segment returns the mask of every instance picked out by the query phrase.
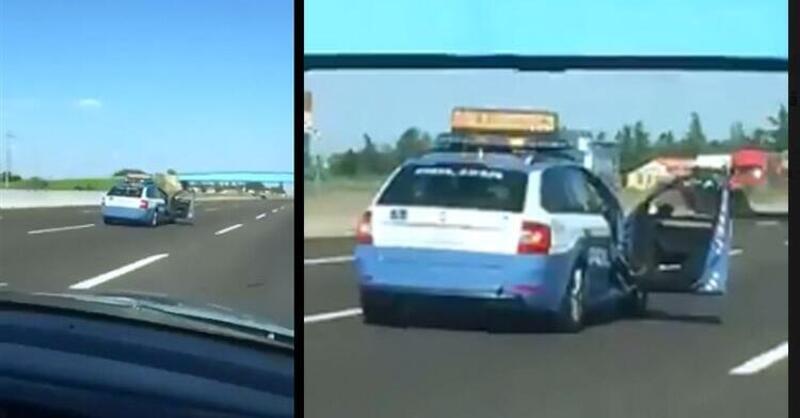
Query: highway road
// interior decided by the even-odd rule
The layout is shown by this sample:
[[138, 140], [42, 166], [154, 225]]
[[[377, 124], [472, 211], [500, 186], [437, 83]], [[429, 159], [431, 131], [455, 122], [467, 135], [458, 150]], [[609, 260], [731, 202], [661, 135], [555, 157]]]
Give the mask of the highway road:
[[788, 417], [788, 225], [787, 221], [736, 220], [729, 293], [724, 299], [661, 294], [652, 298], [650, 311], [645, 319], [622, 319], [595, 324], [577, 335], [534, 333], [497, 334], [478, 331], [415, 327], [400, 328], [365, 325], [359, 314], [356, 281], [348, 256], [354, 243], [347, 238], [304, 241], [304, 404], [306, 417], [657, 417]]
[[284, 327], [294, 328], [294, 206], [292, 200], [198, 202], [195, 225], [171, 224], [154, 228], [103, 224], [98, 207], [84, 207], [6, 210], [0, 211], [0, 287], [25, 291], [60, 292], [84, 289], [88, 291], [132, 291], [164, 294], [189, 301], [211, 303], [229, 307], [238, 311], [265, 317]]

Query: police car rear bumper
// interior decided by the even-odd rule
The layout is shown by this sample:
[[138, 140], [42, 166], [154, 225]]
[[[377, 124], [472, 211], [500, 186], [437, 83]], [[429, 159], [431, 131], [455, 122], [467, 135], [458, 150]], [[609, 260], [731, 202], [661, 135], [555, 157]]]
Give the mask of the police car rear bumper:
[[526, 326], [545, 324], [553, 317], [554, 311], [530, 304], [520, 297], [512, 296], [493, 297], [460, 295], [436, 293], [422, 293], [416, 290], [412, 291], [382, 287], [361, 286], [360, 296], [362, 308], [409, 324], [455, 326], [462, 324], [467, 327], [485, 326], [492, 327], [499, 324], [511, 326], [517, 325]]
[[148, 210], [136, 208], [112, 207], [107, 206], [102, 208], [101, 212], [104, 219], [121, 221], [140, 222], [149, 222], [152, 211]]
[[452, 251], [407, 249], [403, 248], [377, 248], [370, 246], [358, 246], [356, 250], [355, 265], [363, 298], [374, 298], [379, 301], [389, 299], [394, 303], [409, 303], [413, 305], [439, 305], [444, 308], [453, 307], [470, 307], [482, 309], [508, 309], [514, 311], [545, 312], [556, 311], [559, 307], [575, 257], [570, 253], [542, 256], [520, 255], [481, 254]]

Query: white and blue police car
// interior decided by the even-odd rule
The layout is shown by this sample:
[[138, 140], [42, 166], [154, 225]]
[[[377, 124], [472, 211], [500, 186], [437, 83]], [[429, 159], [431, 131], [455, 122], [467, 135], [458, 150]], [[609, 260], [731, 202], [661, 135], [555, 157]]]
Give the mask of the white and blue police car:
[[164, 191], [148, 176], [130, 176], [123, 181], [113, 186], [101, 200], [101, 213], [105, 224], [130, 223], [147, 225], [153, 227], [166, 223], [171, 223], [179, 219], [193, 219], [193, 201], [174, 196], [171, 197]]
[[605, 307], [620, 308], [632, 314], [645, 311], [648, 292], [677, 292], [710, 295], [725, 294], [731, 236], [727, 182], [720, 181], [715, 189], [704, 189], [708, 209], [700, 213], [680, 209], [679, 198], [687, 195], [684, 178], [665, 185], [626, 215], [617, 197], [604, 182], [579, 164], [566, 158], [550, 158], [540, 149], [508, 146], [490, 147], [486, 139], [478, 149], [438, 150], [404, 163], [385, 182], [357, 225], [354, 260], [364, 318], [367, 323], [398, 322], [412, 315], [441, 310], [480, 312], [480, 318], [490, 318], [490, 327], [510, 317], [534, 320], [545, 317], [559, 330], [573, 333], [582, 328], [590, 312]]

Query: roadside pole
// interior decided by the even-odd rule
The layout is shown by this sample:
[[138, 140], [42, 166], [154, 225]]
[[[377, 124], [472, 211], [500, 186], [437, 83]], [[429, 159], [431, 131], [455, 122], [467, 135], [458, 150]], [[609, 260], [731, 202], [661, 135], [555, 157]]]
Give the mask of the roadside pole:
[[3, 163], [3, 178], [4, 186], [7, 190], [9, 188], [10, 172], [11, 168], [10, 159], [10, 140], [16, 137], [12, 133], [7, 131], [2, 137], [3, 142], [0, 145], [0, 159]]

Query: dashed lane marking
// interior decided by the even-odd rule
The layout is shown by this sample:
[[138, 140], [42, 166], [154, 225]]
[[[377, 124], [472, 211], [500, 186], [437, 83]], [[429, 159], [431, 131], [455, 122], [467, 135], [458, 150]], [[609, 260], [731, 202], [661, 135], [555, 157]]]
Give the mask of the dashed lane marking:
[[266, 215], [266, 213], [262, 213], [258, 215], [257, 215], [255, 219], [258, 220], [263, 219]]
[[756, 224], [758, 226], [775, 226], [779, 225], [779, 222], [778, 221], [770, 220], [763, 220], [761, 221], [757, 221]]
[[221, 235], [236, 229], [240, 228], [243, 224], [236, 224], [218, 231], [216, 233], [215, 231], [215, 235]]
[[328, 257], [309, 259], [304, 259], [304, 265], [314, 265], [329, 264], [349, 262], [354, 260], [354, 256], [336, 256], [332, 257]]
[[28, 231], [28, 234], [33, 235], [47, 233], [66, 231], [73, 230], [89, 228], [95, 226], [95, 224], [83, 224], [85, 225], [80, 225], [61, 227], [51, 228], [36, 230]]
[[88, 289], [136, 270], [169, 256], [170, 255], [166, 253], [151, 256], [137, 261], [119, 268], [92, 278], [76, 283], [70, 286], [70, 289], [80, 289], [78, 290]]
[[731, 370], [728, 374], [735, 375], [753, 375], [788, 357], [789, 348], [788, 347], [788, 341], [786, 341], [776, 347], [753, 358]]
[[312, 315], [304, 316], [304, 324], [316, 323], [321, 322], [328, 321], [350, 317], [357, 316], [362, 314], [362, 308], [352, 308], [339, 311], [317, 314]]

